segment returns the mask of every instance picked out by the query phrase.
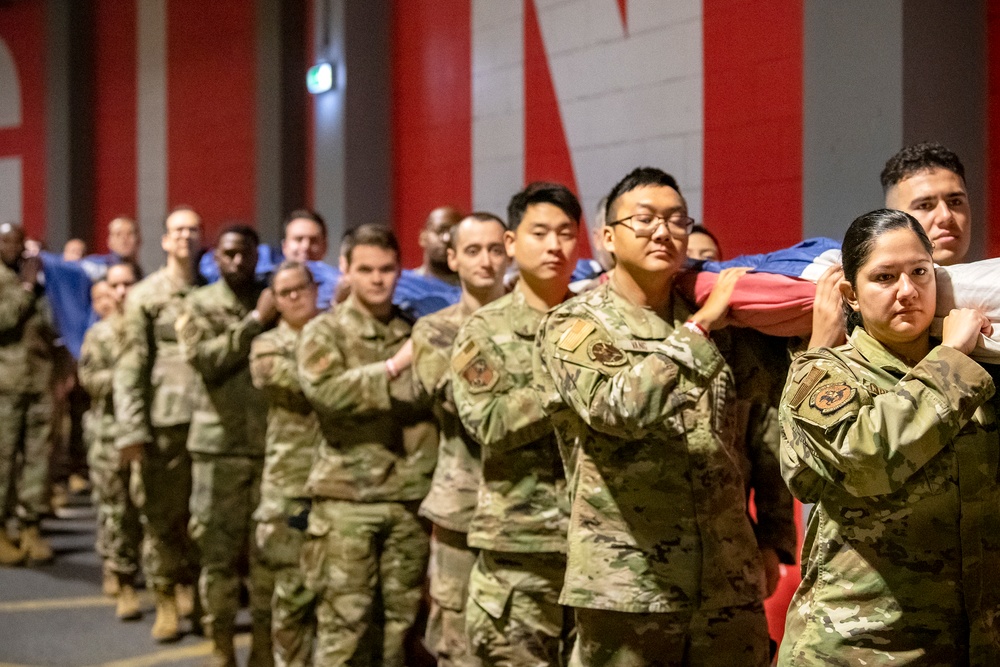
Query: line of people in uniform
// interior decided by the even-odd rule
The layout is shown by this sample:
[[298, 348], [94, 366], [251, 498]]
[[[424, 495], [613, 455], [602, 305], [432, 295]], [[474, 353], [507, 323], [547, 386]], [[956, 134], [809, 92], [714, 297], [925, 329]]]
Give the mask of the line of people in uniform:
[[[157, 601], [156, 638], [176, 637], [181, 616], [193, 614], [213, 641], [215, 664], [234, 664], [233, 637], [243, 577], [249, 584], [253, 640], [250, 664], [403, 664], [428, 575], [430, 610], [425, 643], [442, 665], [526, 665], [770, 664], [772, 655], [762, 603], [796, 553], [791, 494], [814, 505], [806, 540], [803, 582], [790, 608], [779, 664], [993, 664], [998, 648], [996, 586], [989, 577], [999, 498], [997, 440], [991, 375], [967, 356], [990, 322], [973, 309], [952, 312], [940, 341], [928, 338], [935, 302], [933, 262], [961, 261], [968, 247], [967, 195], [958, 158], [927, 145], [903, 150], [887, 166], [887, 192], [899, 205], [858, 217], [845, 238], [843, 268], [829, 271], [818, 284], [811, 349], [790, 363], [786, 341], [725, 327], [730, 295], [745, 269], [725, 270], [705, 302], [692, 305], [674, 290], [694, 225], [677, 181], [657, 168], [637, 168], [611, 188], [596, 237], [615, 262], [608, 276], [577, 297], [569, 289], [583, 214], [575, 195], [559, 183], [533, 183], [512, 197], [506, 218], [475, 212], [442, 231], [445, 255], [462, 288], [458, 304], [414, 321], [392, 302], [401, 267], [398, 242], [386, 227], [365, 224], [346, 234], [341, 250], [344, 300], [325, 312], [317, 308], [317, 282], [305, 261], [283, 262], [265, 287], [255, 276], [258, 235], [244, 225], [225, 228], [213, 253], [222, 280], [195, 289], [194, 254], [201, 226], [195, 211], [182, 207], [167, 216], [163, 243], [168, 265], [137, 285], [97, 340], [107, 340], [106, 376], [88, 375], [87, 385], [114, 405], [105, 415], [119, 459], [107, 486], [125, 494], [137, 470], [144, 496], [136, 505], [145, 531], [143, 566]], [[952, 222], [924, 225], [906, 209], [943, 212]], [[120, 569], [122, 591], [133, 584], [135, 548]], [[104, 520], [101, 525], [135, 525], [133, 514]], [[511, 261], [518, 268], [512, 289], [504, 283]]]

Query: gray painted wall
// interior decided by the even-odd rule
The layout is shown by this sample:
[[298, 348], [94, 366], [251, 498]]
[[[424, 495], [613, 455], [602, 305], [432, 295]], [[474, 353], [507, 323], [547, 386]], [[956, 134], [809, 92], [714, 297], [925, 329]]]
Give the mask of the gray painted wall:
[[313, 146], [313, 205], [328, 221], [330, 242], [327, 258], [335, 264], [340, 238], [345, 230], [367, 222], [390, 223], [391, 189], [391, 135], [390, 98], [391, 80], [389, 66], [390, 0], [367, 0], [363, 3], [344, 0], [317, 0], [314, 4], [316, 54], [334, 64], [336, 89], [313, 97], [314, 123]]
[[903, 138], [903, 0], [836, 0], [805, 0], [803, 91], [803, 237], [828, 236], [839, 239], [856, 216], [883, 205], [883, 198], [878, 177], [886, 159], [901, 147]]

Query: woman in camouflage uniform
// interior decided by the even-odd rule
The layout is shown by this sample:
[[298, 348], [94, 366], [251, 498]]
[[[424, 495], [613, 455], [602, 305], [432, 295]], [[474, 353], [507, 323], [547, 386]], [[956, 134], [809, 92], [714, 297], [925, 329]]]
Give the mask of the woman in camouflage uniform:
[[779, 665], [1000, 665], [1000, 578], [1000, 500], [998, 439], [990, 374], [967, 356], [990, 323], [980, 312], [971, 309], [953, 310], [945, 320], [940, 342], [928, 336], [937, 297], [931, 244], [915, 219], [903, 212], [881, 209], [862, 216], [853, 222], [843, 242], [845, 279], [840, 285], [853, 330], [846, 345], [804, 353], [792, 366], [781, 405], [783, 475], [796, 497], [814, 505], [803, 549], [803, 580], [789, 608]]

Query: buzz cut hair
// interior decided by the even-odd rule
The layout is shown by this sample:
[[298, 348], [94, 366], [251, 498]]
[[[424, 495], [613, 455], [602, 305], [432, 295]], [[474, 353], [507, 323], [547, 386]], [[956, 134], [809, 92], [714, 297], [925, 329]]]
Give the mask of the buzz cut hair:
[[398, 260], [400, 256], [400, 246], [397, 238], [391, 229], [386, 225], [367, 223], [346, 232], [343, 237], [341, 245], [341, 253], [349, 266], [351, 262], [353, 251], [357, 246], [373, 246], [394, 252]]
[[457, 231], [460, 225], [466, 220], [471, 220], [483, 223], [497, 223], [505, 232], [508, 228], [506, 224], [499, 216], [492, 213], [483, 211], [477, 211], [466, 216], [455, 225], [449, 235], [447, 246], [453, 250], [457, 249]]

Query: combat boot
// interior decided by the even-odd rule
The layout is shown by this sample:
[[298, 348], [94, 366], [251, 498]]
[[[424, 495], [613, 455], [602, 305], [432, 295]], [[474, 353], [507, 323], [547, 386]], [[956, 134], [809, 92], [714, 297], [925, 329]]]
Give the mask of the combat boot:
[[118, 595], [119, 589], [119, 582], [118, 575], [110, 569], [108, 562], [105, 562], [103, 567], [102, 588], [102, 594], [107, 597], [114, 598]]
[[227, 628], [213, 627], [210, 633], [213, 644], [213, 648], [210, 663], [211, 667], [236, 667], [235, 651], [234, 646], [234, 633], [231, 627]]
[[0, 566], [17, 566], [23, 564], [27, 556], [25, 552], [12, 543], [5, 529], [0, 528]]
[[179, 622], [176, 601], [172, 592], [157, 590], [155, 596], [156, 617], [151, 632], [152, 638], [160, 642], [169, 642], [179, 639]]
[[38, 524], [30, 524], [23, 527], [21, 531], [20, 540], [21, 550], [25, 552], [29, 561], [34, 564], [39, 564], [51, 562], [54, 556], [51, 547], [45, 539], [41, 536]]
[[191, 617], [195, 610], [195, 593], [194, 586], [187, 584], [179, 584], [175, 584], [175, 596], [179, 617], [184, 618]]
[[142, 614], [138, 595], [133, 584], [132, 576], [124, 577], [119, 578], [119, 591], [117, 597], [116, 616], [119, 620], [126, 621], [137, 620], [141, 618]]

